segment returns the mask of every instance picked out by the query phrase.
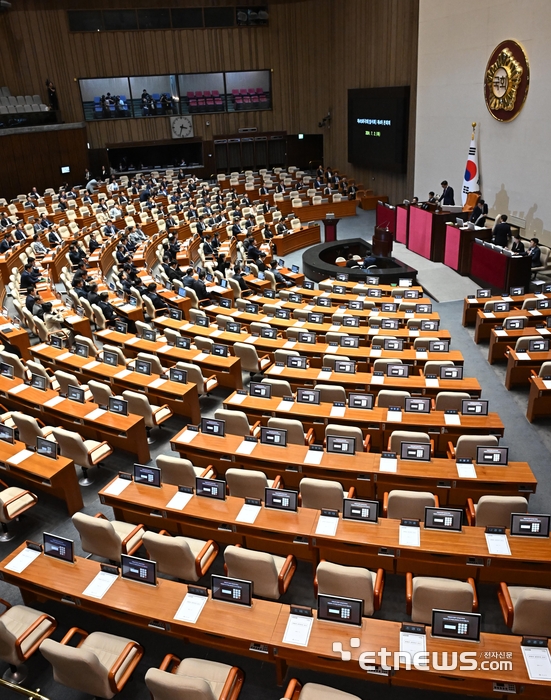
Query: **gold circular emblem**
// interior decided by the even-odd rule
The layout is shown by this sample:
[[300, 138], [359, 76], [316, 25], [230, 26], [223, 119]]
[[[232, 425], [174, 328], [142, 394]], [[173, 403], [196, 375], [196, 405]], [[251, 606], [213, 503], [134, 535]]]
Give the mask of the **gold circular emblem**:
[[486, 68], [484, 86], [486, 105], [490, 113], [497, 121], [511, 121], [520, 113], [528, 92], [529, 80], [529, 67], [525, 52], [517, 42], [509, 40], [502, 43], [494, 50]]

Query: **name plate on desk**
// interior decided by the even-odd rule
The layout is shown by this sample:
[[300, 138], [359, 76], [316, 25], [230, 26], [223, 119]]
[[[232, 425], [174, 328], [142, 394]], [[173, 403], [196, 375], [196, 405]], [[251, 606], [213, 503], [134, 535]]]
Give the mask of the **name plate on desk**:
[[286, 341], [283, 346], [284, 349], [288, 349], [292, 348], [296, 345], [296, 341]]
[[133, 337], [126, 341], [126, 344], [129, 345], [133, 345], [137, 343], [141, 340], [141, 338], [135, 337]]
[[369, 357], [372, 358], [377, 358], [381, 357], [382, 353], [382, 349], [376, 349], [372, 348], [371, 350], [370, 348]]
[[346, 412], [346, 408], [345, 406], [341, 406], [333, 405], [331, 408], [330, 413], [330, 417], [344, 417]]
[[286, 367], [282, 366], [273, 366], [269, 369], [268, 373], [271, 375], [278, 375], [282, 373]]
[[370, 383], [374, 385], [382, 385], [385, 383], [385, 379], [384, 375], [377, 375], [373, 374], [372, 378]]
[[483, 316], [486, 318], [494, 318], [496, 317], [494, 313], [492, 312], [483, 312]]
[[543, 380], [543, 383], [546, 389], [551, 389], [551, 380]]
[[499, 329], [494, 331], [497, 337], [506, 337], [508, 334], [507, 330]]

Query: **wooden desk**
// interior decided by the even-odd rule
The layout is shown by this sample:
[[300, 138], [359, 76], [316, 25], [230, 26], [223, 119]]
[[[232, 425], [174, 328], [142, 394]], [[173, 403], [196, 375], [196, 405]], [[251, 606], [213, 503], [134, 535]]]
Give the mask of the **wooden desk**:
[[18, 349], [23, 359], [26, 360], [31, 359], [29, 334], [21, 327], [17, 328], [9, 319], [2, 315], [0, 315], [0, 340], [4, 345], [8, 346], [8, 351], [10, 345]]
[[471, 267], [469, 276], [483, 287], [490, 287], [498, 293], [507, 293], [511, 287], [522, 286], [528, 289], [530, 285], [531, 273], [531, 262], [529, 256], [511, 256], [505, 255], [498, 249], [491, 248], [475, 241], [472, 248], [472, 256]]
[[443, 262], [446, 236], [446, 222], [456, 217], [448, 212], [433, 213], [420, 208], [416, 206], [409, 206], [409, 233], [407, 245], [408, 249], [422, 256], [435, 262]]
[[277, 255], [282, 257], [302, 248], [308, 247], [320, 243], [320, 226], [316, 224], [311, 226], [304, 226], [299, 230], [294, 230], [288, 234], [284, 235], [276, 235], [270, 240], [274, 246]]
[[24, 267], [22, 262], [19, 257], [21, 253], [27, 252], [26, 250], [32, 241], [32, 238], [16, 244], [5, 253], [0, 256], [0, 279], [5, 286], [9, 283], [9, 278], [12, 272], [12, 268], [15, 267], [21, 271]]
[[444, 264], [455, 270], [461, 275], [468, 275], [471, 269], [472, 246], [475, 238], [486, 240], [490, 240], [492, 235], [492, 230], [481, 227], [474, 229], [467, 229], [460, 227], [455, 223], [452, 224], [448, 223], [445, 228], [445, 237]]
[[546, 381], [538, 377], [529, 377], [530, 389], [526, 416], [529, 422], [533, 422], [536, 418], [547, 417], [551, 414], [551, 386], [548, 388]]
[[314, 205], [306, 203], [304, 199], [301, 207], [293, 207], [291, 199], [285, 199], [281, 202], [277, 202], [279, 209], [284, 216], [293, 213], [301, 222], [318, 221], [325, 219], [328, 213], [333, 213], [337, 219], [349, 216], [356, 216], [356, 211], [358, 204], [358, 200], [349, 200], [345, 199], [338, 202], [328, 202]]
[[475, 326], [477, 312], [479, 309], [483, 310], [486, 303], [490, 301], [495, 302], [510, 301], [514, 308], [521, 308], [524, 301], [528, 299], [545, 299], [551, 297], [549, 294], [541, 294], [527, 293], [529, 294], [519, 295], [512, 297], [507, 294], [499, 296], [493, 296], [489, 298], [464, 298], [463, 309], [462, 326]]
[[526, 326], [533, 327], [541, 323], [545, 324], [547, 317], [551, 316], [551, 309], [535, 310], [528, 310], [516, 309], [506, 312], [485, 312], [479, 309], [477, 311], [474, 340], [476, 344], [489, 339], [492, 328], [498, 325], [502, 326], [506, 319], [513, 316], [526, 318]]
[[441, 505], [456, 505], [463, 507], [469, 496], [476, 502], [479, 496], [488, 494], [513, 495], [535, 493], [537, 482], [528, 464], [523, 462], [510, 463], [507, 468], [476, 465], [478, 479], [465, 479], [458, 477], [455, 460], [435, 458], [430, 463], [398, 460], [397, 472], [381, 472], [379, 468], [381, 454], [358, 451], [355, 455], [340, 455], [324, 452], [319, 465], [304, 463], [309, 449], [305, 446], [291, 444], [285, 447], [257, 444], [251, 455], [243, 455], [236, 452], [244, 438], [230, 434], [220, 437], [197, 433], [191, 443], [186, 443], [185, 428], [171, 439], [171, 448], [198, 466], [214, 466], [222, 475], [229, 468], [261, 469], [271, 479], [280, 474], [289, 488], [298, 488], [300, 480], [304, 477], [338, 480], [346, 490], [354, 486], [359, 498], [377, 498], [382, 501], [384, 492], [399, 488], [431, 491], [439, 496]]
[[506, 359], [506, 355], [507, 347], [514, 347], [518, 338], [530, 336], [540, 336], [546, 340], [551, 335], [551, 331], [544, 327], [536, 327], [530, 326], [523, 329], [514, 329], [510, 330], [491, 328], [488, 352], [488, 362], [492, 364]]
[[526, 386], [532, 371], [538, 372], [542, 364], [551, 360], [551, 352], [526, 352], [527, 358], [520, 358], [512, 346], [507, 353], [507, 365], [505, 381], [505, 387], [509, 390], [517, 386]]

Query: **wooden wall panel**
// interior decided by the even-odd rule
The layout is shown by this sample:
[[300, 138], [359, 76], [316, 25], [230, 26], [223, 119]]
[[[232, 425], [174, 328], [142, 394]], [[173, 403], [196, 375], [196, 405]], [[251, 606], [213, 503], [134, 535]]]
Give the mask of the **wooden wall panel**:
[[[85, 33], [69, 33], [66, 9], [112, 9], [112, 0], [59, 0], [52, 9], [40, 0], [17, 0], [11, 11], [0, 15], [0, 74], [0, 84], [9, 86], [13, 94], [39, 93], [45, 97], [45, 80], [49, 76], [57, 86], [64, 121], [69, 122], [83, 120], [77, 78], [272, 68], [273, 110], [268, 112], [202, 115], [194, 116], [195, 134], [209, 141], [216, 135], [235, 133], [240, 127], [255, 126], [260, 131], [320, 134], [318, 123], [330, 108], [334, 117], [330, 129], [323, 129], [326, 162], [396, 200], [410, 194], [412, 184], [418, 8], [418, 0], [277, 0], [269, 3], [270, 25], [266, 28], [249, 28]], [[410, 171], [406, 177], [373, 173], [347, 165], [347, 88], [351, 88], [411, 84]], [[170, 139], [169, 118], [153, 118], [89, 123], [88, 140], [92, 148], [100, 148], [109, 143]], [[233, 0], [165, 0], [163, 6], [233, 5]], [[117, 0], [116, 7], [153, 7], [151, 0]]]

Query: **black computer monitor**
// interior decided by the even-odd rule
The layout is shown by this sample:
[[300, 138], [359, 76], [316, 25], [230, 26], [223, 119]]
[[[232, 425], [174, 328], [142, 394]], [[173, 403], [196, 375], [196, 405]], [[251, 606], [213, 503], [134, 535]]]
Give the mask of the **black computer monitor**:
[[289, 309], [281, 309], [281, 308], [276, 310], [275, 314], [275, 318], [285, 320], [289, 320], [291, 317], [291, 313]]
[[530, 352], [549, 352], [549, 341], [545, 339], [535, 339], [529, 341], [529, 345], [528, 350]]
[[259, 305], [254, 303], [248, 303], [245, 307], [245, 312], [249, 314], [258, 314], [259, 312]]
[[228, 287], [228, 280], [224, 279], [221, 279], [220, 282], [220, 286], [225, 289], [229, 288]]
[[226, 325], [226, 332], [240, 334], [241, 332], [241, 324], [237, 322], [228, 322]]
[[298, 492], [296, 491], [285, 489], [278, 489], [267, 487], [265, 489], [265, 508], [272, 509], [296, 512], [298, 508]]
[[432, 304], [419, 304], [419, 303], [415, 305], [415, 312], [418, 313], [432, 313]]
[[361, 300], [350, 300], [348, 303], [348, 309], [351, 310], [357, 310], [361, 311], [364, 310], [364, 302]]
[[404, 299], [418, 299], [420, 296], [419, 290], [411, 289], [407, 289], [409, 290], [404, 290], [403, 297], [404, 295]]
[[260, 331], [260, 335], [262, 338], [274, 340], [277, 339], [277, 329], [273, 328], [269, 328], [261, 327]]
[[110, 396], [109, 399], [108, 408], [109, 412], [124, 416], [128, 416], [128, 401], [114, 396]]
[[537, 310], [546, 309], [551, 308], [551, 299], [541, 299], [537, 300], [536, 305]]
[[152, 363], [148, 361], [140, 359], [135, 359], [135, 372], [149, 376], [151, 375], [152, 371]]
[[343, 519], [348, 520], [352, 520], [364, 522], [377, 523], [378, 519], [378, 515], [379, 505], [377, 501], [353, 499], [345, 498], [343, 501]]
[[114, 367], [118, 366], [118, 357], [117, 353], [107, 350], [103, 350], [103, 362], [108, 365]]
[[62, 337], [57, 335], [51, 335], [50, 338], [50, 342], [51, 346], [57, 349], [63, 349], [63, 342], [64, 342]]
[[383, 346], [384, 350], [403, 351], [403, 339], [387, 338], [383, 338]]
[[190, 338], [186, 337], [177, 337], [176, 340], [176, 347], [180, 349], [190, 349], [191, 345], [191, 341]]
[[305, 344], [316, 344], [316, 334], [311, 332], [299, 331], [298, 336], [298, 342]]
[[178, 383], [187, 384], [187, 370], [176, 368], [178, 367], [173, 367], [169, 369], [169, 380]]
[[330, 308], [332, 305], [331, 299], [327, 297], [318, 297], [316, 304], [318, 306], [320, 306], [326, 308]]
[[349, 274], [347, 273], [337, 273], [335, 276], [336, 281], [347, 282], [349, 278]]
[[135, 463], [133, 467], [134, 482], [138, 484], [142, 484], [157, 487], [161, 487], [161, 469], [154, 466], [148, 466], [136, 463]]
[[333, 294], [345, 294], [347, 290], [345, 286], [341, 285], [333, 285], [332, 290]]
[[135, 308], [138, 306], [138, 299], [134, 296], [130, 296], [128, 300], [129, 305]]
[[77, 386], [73, 385], [68, 385], [67, 392], [67, 398], [72, 401], [83, 403], [85, 402], [85, 391], [81, 388]]
[[367, 291], [367, 296], [373, 298], [381, 298], [382, 296], [382, 290], [377, 288], [368, 288]]
[[249, 392], [251, 396], [269, 399], [271, 398], [272, 388], [270, 384], [259, 382], [250, 382], [249, 387]]
[[488, 415], [488, 411], [489, 403], [487, 400], [483, 400], [463, 399], [461, 403], [461, 413], [464, 415], [475, 415], [484, 416]]
[[525, 292], [524, 287], [520, 286], [521, 287], [511, 287], [509, 292], [510, 296], [520, 296], [524, 295]]
[[340, 346], [348, 348], [359, 348], [359, 336], [352, 336], [346, 335], [340, 337]]
[[219, 479], [211, 479], [199, 477], [196, 477], [196, 495], [220, 500], [225, 500], [226, 496], [226, 481]]
[[478, 289], [476, 292], [476, 297], [479, 298], [490, 298], [492, 295], [492, 290], [490, 289]]
[[36, 437], [36, 453], [41, 456], [47, 457], [51, 459], [57, 459], [58, 455], [58, 444], [54, 442], [41, 437]]
[[336, 360], [334, 364], [334, 371], [337, 373], [355, 374], [356, 370], [356, 364], [354, 361], [344, 360]]
[[0, 376], [10, 379], [13, 379], [14, 375], [14, 368], [12, 365], [2, 362], [0, 362]]
[[276, 294], [275, 290], [269, 289], [265, 289], [263, 292], [263, 296], [270, 299], [274, 299], [276, 298]]
[[462, 519], [463, 513], [462, 509], [444, 508], [433, 507], [425, 506], [425, 516], [424, 525], [426, 529], [447, 530], [461, 532], [462, 528]]
[[386, 369], [387, 376], [392, 377], [409, 377], [410, 366], [406, 364], [387, 364]]
[[229, 349], [227, 345], [221, 344], [213, 344], [212, 349], [212, 354], [213, 356], [224, 357], [224, 358], [228, 357], [229, 351]]
[[428, 348], [429, 352], [449, 352], [449, 346], [450, 344], [448, 340], [436, 340], [432, 341], [429, 341]]
[[495, 447], [477, 446], [476, 464], [483, 464], [491, 466], [508, 466], [508, 455], [509, 447]]
[[550, 527], [551, 515], [547, 514], [539, 514], [511, 513], [510, 535], [515, 536], [538, 537], [549, 537], [550, 531]]
[[481, 614], [477, 613], [468, 613], [449, 611], [434, 609], [432, 612], [431, 636], [450, 639], [476, 642], [480, 641]]
[[75, 355], [76, 355], [83, 358], [88, 358], [89, 354], [89, 346], [83, 343], [76, 342], [74, 346], [74, 351]]
[[383, 302], [381, 305], [381, 311], [384, 313], [393, 313], [397, 312], [398, 308], [398, 304], [397, 303], [389, 302]]
[[342, 324], [340, 324], [344, 327], [359, 327], [359, 317], [354, 316], [344, 315], [342, 320]]
[[[313, 290], [314, 288], [314, 282], [306, 280], [303, 283], [303, 288], [309, 290]], [[292, 271], [294, 271], [293, 268], [298, 266], [292, 266]], [[297, 268], [297, 272], [298, 274], [298, 270]]]
[[8, 443], [13, 444], [14, 442], [15, 429], [3, 424], [0, 424], [0, 440]]
[[183, 315], [181, 310], [176, 308], [170, 307], [169, 306], [168, 313], [168, 317], [173, 320], [179, 321], [182, 320]]
[[379, 284], [379, 277], [372, 276], [368, 276], [367, 278], [366, 276], [366, 283], [375, 285]]
[[425, 331], [439, 331], [440, 320], [421, 320], [420, 326], [420, 330]]
[[404, 442], [400, 442], [400, 458], [404, 460], [423, 461], [430, 461], [431, 457], [431, 443]]
[[320, 390], [304, 388], [297, 388], [297, 403], [304, 403], [316, 405], [320, 405]]
[[302, 303], [302, 296], [301, 294], [293, 293], [289, 293], [288, 300], [289, 302], [298, 304]]
[[441, 366], [439, 370], [440, 374], [440, 379], [449, 380], [463, 380], [463, 366]]
[[149, 585], [155, 586], [157, 582], [156, 569], [156, 562], [154, 561], [132, 556], [121, 554], [121, 578], [122, 578]]
[[203, 433], [220, 437], [224, 437], [225, 433], [225, 420], [220, 420], [208, 418], [201, 418], [201, 432]]
[[30, 386], [37, 389], [44, 391], [47, 389], [48, 382], [45, 376], [37, 374], [31, 374]]
[[224, 298], [220, 298], [219, 303], [219, 305], [223, 308], [229, 309], [232, 308], [232, 302], [230, 299]]
[[157, 334], [155, 330], [144, 329], [142, 335], [143, 340], [149, 341], [152, 342], [156, 342], [157, 338]]
[[353, 437], [333, 435], [327, 435], [326, 440], [327, 452], [330, 453], [339, 454], [354, 455], [356, 448], [356, 439]]
[[418, 413], [430, 413], [431, 409], [431, 399], [427, 398], [405, 398], [405, 412]]
[[506, 312], [510, 311], [510, 302], [506, 302], [503, 301], [499, 302], [495, 302], [494, 305], [494, 309], [493, 307], [494, 312]]
[[392, 318], [394, 319], [382, 319], [381, 322], [381, 328], [387, 330], [398, 330], [399, 326], [399, 321], [400, 320]]
[[307, 358], [304, 356], [299, 356], [289, 355], [286, 357], [287, 363], [287, 367], [291, 368], [302, 369], [307, 369]]
[[[295, 264], [291, 266], [291, 272], [294, 274], [299, 274], [300, 270], [298, 265]], [[313, 287], [313, 282], [312, 284], [312, 289]]]
[[322, 313], [310, 312], [308, 314], [308, 319], [307, 319], [309, 323], [318, 324], [323, 324], [324, 322], [324, 317]]
[[322, 594], [318, 594], [318, 606], [317, 617], [318, 621], [323, 621], [343, 623], [356, 626], [362, 626], [363, 606], [363, 600], [359, 599], [346, 598]]
[[195, 320], [195, 325], [199, 326], [200, 327], [209, 327], [210, 323], [210, 322], [207, 316], [199, 315], [198, 315]]
[[287, 443], [287, 430], [271, 428], [262, 426], [260, 429], [260, 440], [261, 444], [280, 446], [285, 447]]
[[70, 563], [74, 563], [74, 544], [73, 540], [62, 537], [49, 533], [43, 532], [43, 550], [45, 555], [63, 561]]
[[250, 581], [212, 574], [211, 579], [211, 593], [212, 599], [225, 602], [248, 606], [252, 606], [252, 599], [253, 583]]
[[348, 404], [349, 408], [368, 409], [372, 409], [374, 404], [374, 395], [365, 393], [350, 393], [348, 397]]

